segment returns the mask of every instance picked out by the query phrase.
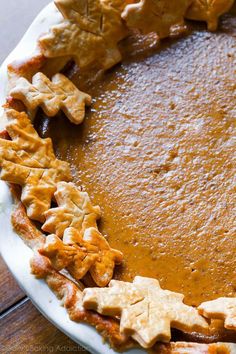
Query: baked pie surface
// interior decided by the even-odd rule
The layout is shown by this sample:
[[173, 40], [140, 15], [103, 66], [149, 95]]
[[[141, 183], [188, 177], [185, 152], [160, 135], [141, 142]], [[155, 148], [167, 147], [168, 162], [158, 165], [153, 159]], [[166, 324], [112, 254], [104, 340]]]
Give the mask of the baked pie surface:
[[[57, 155], [60, 159], [68, 161], [72, 169], [74, 181], [88, 192], [94, 203], [102, 208], [102, 217], [100, 227], [104, 234], [109, 235], [109, 243], [124, 253], [125, 263], [116, 275], [119, 279], [131, 281], [136, 274], [157, 278], [164, 288], [184, 293], [188, 304], [197, 306], [203, 301], [220, 296], [234, 296], [236, 283], [234, 251], [236, 246], [235, 231], [234, 157], [235, 147], [235, 125], [234, 108], [235, 86], [235, 30], [225, 33], [228, 24], [235, 20], [228, 18], [223, 25], [220, 32], [211, 34], [204, 30], [194, 29], [192, 33], [183, 38], [167, 42], [150, 53], [124, 59], [122, 64], [108, 72], [94, 84], [82, 88], [93, 97], [93, 105], [82, 126], [76, 128], [61, 116], [58, 120], [38, 120], [41, 135], [52, 137]], [[126, 43], [126, 51], [130, 52], [131, 43]], [[72, 78], [78, 84], [78, 79], [75, 74]]]
[[[184, 303], [196, 307], [203, 302], [221, 297], [235, 297], [236, 280], [235, 275], [235, 192], [234, 188], [235, 122], [234, 114], [235, 74], [235, 15], [226, 15], [216, 33], [209, 33], [202, 26], [192, 24], [184, 37], [165, 41], [158, 46], [155, 36], [143, 37], [138, 34], [128, 38], [120, 44], [119, 50], [123, 58], [122, 63], [92, 80], [72, 66], [62, 71], [82, 91], [93, 97], [92, 108], [87, 110], [84, 123], [79, 126], [72, 125], [62, 114], [53, 119], [49, 119], [39, 110], [34, 125], [42, 138], [52, 137], [56, 158], [69, 162], [73, 182], [88, 193], [94, 205], [101, 205], [102, 217], [98, 225], [102, 235], [108, 236], [109, 245], [117, 252], [123, 251], [124, 263], [114, 271], [114, 278], [131, 282], [136, 275], [158, 279], [162, 288], [184, 294]], [[69, 288], [74, 287], [58, 273], [64, 267], [73, 275], [70, 264], [64, 263], [62, 267], [55, 266], [54, 255], [61, 262], [62, 250], [69, 253], [76, 243], [82, 252], [90, 254], [90, 248], [84, 242], [91, 228], [89, 224], [82, 233], [84, 240], [72, 229], [73, 238], [67, 233], [55, 248], [49, 250], [53, 235], [48, 236], [45, 244], [40, 235], [40, 244], [36, 248], [38, 252], [32, 262], [32, 271], [38, 278], [43, 278], [58, 296], [66, 298], [65, 304], [72, 319], [87, 321], [101, 328], [105, 337], [110, 337], [112, 344], [117, 347], [132, 334], [131, 328], [119, 335], [116, 319], [112, 331], [102, 318], [83, 314], [92, 309], [84, 302], [82, 311], [82, 290], [75, 290], [77, 301], [68, 300]], [[198, 314], [201, 324], [196, 333], [194, 325], [187, 333], [172, 332], [172, 340], [203, 342], [230, 341], [236, 343], [234, 321], [230, 329], [224, 329], [224, 313], [233, 316], [224, 300], [225, 308], [222, 314], [207, 309], [207, 303], [200, 306], [199, 312], [206, 317], [220, 319], [222, 321], [213, 321], [208, 332], [204, 331], [204, 318]], [[13, 219], [13, 225], [25, 240], [27, 233], [27, 217], [19, 213]], [[87, 275], [83, 281], [86, 286], [95, 285]], [[18, 102], [9, 100], [8, 105], [23, 109]], [[19, 218], [23, 218], [26, 225], [26, 233], [22, 228]], [[173, 328], [185, 330], [174, 320]], [[144, 346], [152, 346], [155, 335]], [[111, 309], [110, 314], [113, 318], [117, 314]], [[45, 222], [47, 211], [40, 221]], [[134, 334], [133, 338], [143, 345]]]

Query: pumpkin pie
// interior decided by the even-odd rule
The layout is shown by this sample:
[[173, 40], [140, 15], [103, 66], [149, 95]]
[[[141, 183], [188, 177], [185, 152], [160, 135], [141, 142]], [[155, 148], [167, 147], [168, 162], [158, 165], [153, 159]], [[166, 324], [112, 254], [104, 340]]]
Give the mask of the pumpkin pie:
[[5, 132], [1, 132], [0, 149], [1, 178], [9, 183], [16, 202], [12, 217], [13, 227], [34, 252], [31, 264], [32, 273], [38, 278], [44, 279], [64, 305], [72, 320], [90, 323], [116, 348], [123, 351], [137, 345], [162, 353], [209, 353], [236, 351], [236, 284], [235, 139], [235, 115], [236, 13], [232, 1], [214, 1], [182, 0], [173, 3], [165, 0], [122, 1], [118, 0], [54, 0], [64, 19], [39, 37], [37, 52], [23, 62], [15, 62], [9, 65], [9, 94], [6, 100], [5, 112], [8, 122]]

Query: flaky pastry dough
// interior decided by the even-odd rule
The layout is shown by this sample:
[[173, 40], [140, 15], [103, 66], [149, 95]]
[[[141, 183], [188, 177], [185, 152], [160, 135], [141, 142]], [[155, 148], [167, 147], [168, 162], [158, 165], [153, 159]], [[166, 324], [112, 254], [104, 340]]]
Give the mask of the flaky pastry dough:
[[53, 76], [51, 82], [47, 76], [40, 72], [39, 72], [33, 76], [32, 83], [22, 77], [17, 80], [14, 87], [10, 92], [11, 96], [16, 99], [21, 100], [30, 111], [35, 110], [39, 107], [41, 107], [47, 116], [52, 117], [56, 115], [61, 110], [63, 111], [71, 122], [75, 124], [80, 124], [83, 120], [85, 116], [85, 107], [91, 104], [91, 96], [82, 92], [65, 76], [59, 73]]
[[186, 331], [203, 330], [208, 329], [208, 325], [205, 319], [199, 315], [196, 309], [183, 303], [184, 295], [161, 289], [158, 280], [150, 278], [141, 277], [137, 276], [132, 283], [113, 280], [109, 283], [109, 288], [104, 289], [94, 288], [88, 288], [84, 290], [83, 304], [86, 309], [94, 310], [103, 315], [115, 317], [120, 317], [120, 327], [121, 333], [132, 335], [135, 340], [144, 348], [149, 348], [153, 346], [156, 341], [166, 342], [170, 341], [171, 337], [170, 327]]
[[11, 140], [0, 139], [0, 155], [1, 179], [11, 183], [20, 185], [22, 188], [21, 200], [26, 207], [29, 218], [42, 222], [45, 221], [44, 213], [50, 208], [52, 199], [55, 191], [57, 182], [62, 181], [67, 181], [71, 179], [69, 164], [55, 158], [51, 139], [44, 139], [40, 138], [26, 113], [22, 112], [20, 113], [12, 109], [7, 109], [6, 113], [9, 123], [6, 128]]

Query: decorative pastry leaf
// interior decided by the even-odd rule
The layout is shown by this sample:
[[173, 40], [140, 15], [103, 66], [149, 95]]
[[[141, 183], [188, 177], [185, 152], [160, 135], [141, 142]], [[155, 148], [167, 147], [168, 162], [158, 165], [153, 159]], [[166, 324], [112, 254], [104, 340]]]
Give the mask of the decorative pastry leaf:
[[184, 295], [161, 289], [158, 281], [154, 279], [141, 277], [135, 277], [134, 282], [130, 283], [113, 280], [109, 283], [109, 288], [102, 289], [96, 288], [88, 288], [84, 290], [83, 304], [86, 309], [94, 310], [101, 314], [108, 316], [120, 316], [120, 327], [121, 333], [132, 335], [144, 348], [148, 348], [154, 345], [156, 341], [168, 342], [171, 337], [170, 327], [187, 331], [202, 330], [208, 328], [208, 325], [204, 318], [200, 316], [195, 308], [188, 306], [183, 303]]
[[85, 93], [79, 91], [75, 85], [67, 78], [61, 74], [57, 74], [53, 76], [51, 82], [44, 74], [40, 72], [33, 76], [32, 84], [24, 78], [19, 78], [16, 83], [15, 87], [11, 90], [10, 95], [14, 98], [21, 100], [29, 110], [34, 110], [40, 106], [48, 117], [54, 116], [62, 109], [72, 123], [79, 124], [83, 121], [85, 114], [85, 106], [91, 104], [91, 97]]
[[[60, 269], [67, 268], [75, 279], [81, 279], [89, 271], [96, 284], [100, 286], [106, 286], [112, 278], [114, 268], [115, 264], [120, 264], [122, 261], [122, 253], [118, 251], [111, 249], [107, 241], [97, 229], [97, 221], [100, 217], [100, 208], [97, 206], [93, 206], [87, 193], [81, 191], [72, 183], [59, 182], [57, 186], [57, 190], [55, 196], [58, 206], [49, 210], [45, 213], [46, 221], [42, 228], [43, 230], [57, 235], [50, 235], [47, 239], [47, 243], [44, 249], [40, 250], [42, 254], [50, 258], [56, 269]], [[63, 236], [63, 242], [59, 239]]]
[[108, 243], [98, 230], [93, 227], [86, 229], [83, 236], [76, 229], [71, 227], [66, 229], [62, 240], [55, 235], [49, 235], [46, 240], [46, 244], [39, 252], [50, 259], [54, 268], [60, 270], [66, 268], [75, 279], [79, 280], [85, 276], [85, 274], [89, 271], [93, 279], [98, 286], [106, 286], [112, 278], [115, 264], [120, 264], [123, 258], [122, 253], [111, 248]]
[[[84, 287], [81, 282], [77, 282], [77, 284], [64, 275], [55, 270], [52, 266], [52, 264], [48, 258], [41, 255], [37, 252], [34, 252], [34, 255], [30, 262], [31, 272], [39, 279], [44, 279], [50, 288], [65, 307], [71, 320], [79, 323], [84, 322], [95, 327], [99, 333], [101, 333], [104, 339], [109, 341], [111, 346], [117, 348], [120, 352], [130, 347], [134, 343], [126, 336], [120, 334], [118, 320], [104, 317], [94, 312], [85, 310], [82, 305], [82, 291]], [[16, 231], [28, 246], [34, 250], [38, 249], [40, 244], [43, 245], [46, 240], [45, 236], [42, 235], [34, 224], [30, 222], [29, 218], [27, 217], [25, 209], [19, 201], [18, 189], [16, 185], [12, 185], [16, 205], [13, 212], [12, 219]], [[5, 138], [5, 134], [0, 134]]]
[[86, 228], [92, 227], [97, 227], [96, 221], [100, 218], [100, 208], [97, 206], [93, 206], [87, 193], [81, 191], [72, 183], [59, 182], [57, 186], [57, 190], [54, 195], [58, 206], [57, 208], [53, 208], [49, 210], [45, 213], [46, 221], [42, 227], [44, 231], [55, 234], [59, 237], [62, 237], [64, 232], [66, 228], [71, 227], [75, 228], [83, 235]]
[[53, 268], [48, 258], [43, 256], [36, 252], [31, 260], [31, 269], [33, 274], [40, 279], [44, 279], [50, 288], [65, 307], [71, 320], [80, 323], [87, 323], [97, 329], [104, 339], [110, 342], [111, 347], [118, 349], [119, 353], [125, 351], [134, 344], [127, 336], [120, 334], [118, 321], [115, 319], [107, 318], [94, 312], [85, 310], [82, 305], [82, 293], [83, 285], [79, 282], [76, 284], [65, 276]]
[[225, 328], [233, 330], [236, 330], [236, 297], [234, 298], [230, 298], [222, 297], [215, 300], [202, 303], [198, 308], [199, 312], [199, 313], [208, 318], [213, 319], [220, 319], [224, 320], [224, 324]]
[[128, 27], [133, 28], [137, 28], [143, 32], [144, 34], [152, 32], [156, 32], [160, 38], [164, 38], [169, 36], [171, 31], [171, 27], [178, 25], [182, 25], [184, 22], [184, 17], [185, 13], [191, 2], [191, 0], [170, 1], [164, 0], [142, 0], [139, 2], [134, 4], [130, 4], [126, 6], [122, 14], [122, 18], [125, 20]]
[[121, 13], [125, 5], [125, 1], [121, 0], [86, 0], [82, 1], [72, 0], [56, 0], [56, 5], [65, 18], [64, 22], [51, 28], [50, 33], [42, 37], [39, 42], [45, 56], [49, 57], [68, 56], [72, 57], [80, 68], [97, 63], [104, 69], [110, 68], [121, 60], [121, 55], [117, 43], [127, 35], [127, 30], [121, 18]]
[[67, 163], [56, 159], [54, 153], [51, 139], [41, 139], [34, 128], [28, 116], [24, 113], [20, 113], [14, 110], [6, 110], [7, 117], [10, 122], [6, 128], [9, 135], [13, 141], [0, 139], [0, 165], [2, 169], [0, 177], [4, 180], [12, 183], [22, 185], [22, 191], [21, 200], [27, 209], [27, 213], [30, 218], [41, 222], [45, 221], [44, 213], [50, 208], [52, 198], [56, 189], [57, 182], [70, 180], [70, 169]]
[[212, 31], [216, 30], [218, 25], [218, 20], [221, 15], [225, 13], [230, 9], [234, 2], [234, 0], [193, 0], [193, 1], [185, 17], [189, 19], [202, 21], [206, 21], [208, 25], [208, 29]]

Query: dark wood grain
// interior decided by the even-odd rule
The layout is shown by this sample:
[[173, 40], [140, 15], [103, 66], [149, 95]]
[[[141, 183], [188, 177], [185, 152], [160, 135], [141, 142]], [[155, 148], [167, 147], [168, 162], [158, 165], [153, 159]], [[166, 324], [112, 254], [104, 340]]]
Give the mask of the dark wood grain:
[[17, 302], [25, 297], [24, 293], [21, 290], [18, 286], [13, 277], [8, 270], [4, 262], [0, 256], [0, 313], [1, 313], [13, 305]]
[[0, 322], [0, 353], [12, 353], [14, 352], [19, 354], [32, 353], [36, 352], [44, 354], [47, 353], [81, 353], [86, 354], [87, 352], [62, 333], [42, 316], [35, 308], [28, 299], [22, 301], [16, 308], [12, 308], [9, 313], [5, 313]]

